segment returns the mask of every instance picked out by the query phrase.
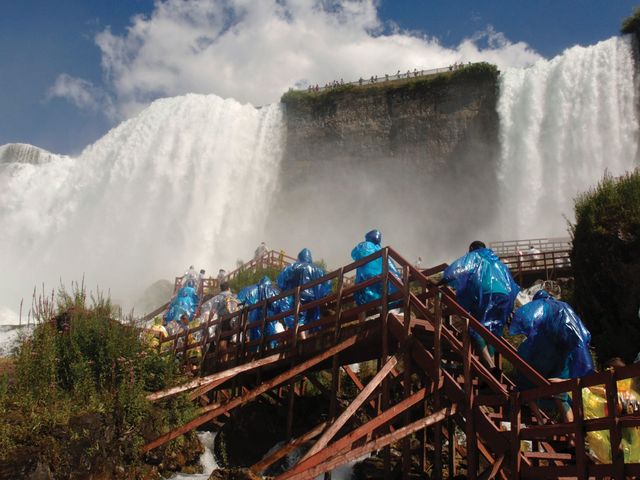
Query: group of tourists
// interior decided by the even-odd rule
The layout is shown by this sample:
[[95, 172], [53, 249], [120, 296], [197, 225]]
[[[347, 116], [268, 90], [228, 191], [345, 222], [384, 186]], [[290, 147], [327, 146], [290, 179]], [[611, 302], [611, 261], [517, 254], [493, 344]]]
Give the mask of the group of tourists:
[[[469, 247], [469, 252], [449, 265], [439, 283], [453, 286], [458, 303], [468, 311], [495, 337], [502, 337], [507, 323], [511, 320], [509, 330], [510, 335], [523, 334], [527, 338], [518, 348], [518, 354], [544, 377], [553, 380], [574, 378], [594, 372], [594, 368], [589, 349], [591, 335], [570, 305], [555, 298], [543, 288], [534, 294], [533, 300], [514, 311], [514, 305], [520, 288], [514, 280], [509, 270], [493, 251], [479, 241], [473, 241]], [[470, 336], [483, 363], [499, 378], [501, 374], [493, 359], [493, 350], [486, 341], [487, 336], [470, 328]], [[517, 378], [518, 387], [528, 388], [532, 387], [525, 378]]]
[[[447, 285], [454, 288], [457, 302], [483, 325], [489, 333], [470, 328], [469, 333], [475, 350], [483, 363], [497, 379], [503, 374], [495, 364], [491, 336], [502, 337], [507, 325], [511, 335], [522, 334], [526, 339], [518, 348], [518, 354], [544, 377], [552, 381], [578, 377], [594, 372], [594, 367], [589, 348], [591, 335], [570, 305], [555, 298], [544, 288], [535, 293], [532, 300], [514, 311], [516, 298], [520, 290], [507, 267], [490, 248], [480, 241], [474, 241], [470, 245], [467, 253], [454, 261], [447, 267], [438, 285]], [[232, 314], [243, 307], [255, 305], [318, 280], [326, 274], [325, 270], [313, 261], [312, 252], [306, 247], [299, 252], [296, 261], [283, 269], [274, 280], [265, 275], [257, 284], [246, 286], [235, 295], [224, 278], [219, 278], [221, 292], [199, 306], [198, 288], [204, 277], [204, 269], [197, 273], [192, 265], [184, 276], [181, 287], [172, 302], [162, 322], [156, 321], [152, 328], [167, 335], [177, 333], [212, 318], [230, 318], [218, 327], [223, 332], [237, 328]], [[290, 295], [266, 302], [264, 307], [250, 309], [248, 316], [248, 338], [255, 343], [263, 337], [274, 337], [288, 329], [304, 327], [321, 319], [320, 307], [304, 308], [307, 304], [328, 296], [332, 290], [331, 281], [324, 281], [300, 290], [299, 297], [300, 307], [296, 326], [293, 311], [295, 297]], [[381, 250], [382, 236], [379, 230], [371, 230], [351, 252], [352, 260], [357, 261]], [[355, 283], [360, 284], [383, 273], [383, 258], [379, 257], [357, 268]], [[383, 294], [383, 282], [378, 282], [354, 292], [354, 300], [360, 306], [380, 299]], [[402, 278], [395, 264], [389, 257], [386, 264], [389, 274]], [[525, 389], [534, 386], [525, 378], [516, 378], [518, 388]], [[260, 258], [268, 251], [264, 242], [256, 249], [255, 258]], [[571, 416], [567, 398], [563, 398], [564, 414], [567, 419]], [[224, 338], [223, 350], [228, 343], [238, 341], [236, 335]], [[264, 325], [262, 321], [290, 311], [290, 313]], [[317, 329], [305, 327], [301, 333], [302, 339]], [[389, 281], [387, 289], [388, 296], [396, 292], [396, 287]], [[269, 340], [271, 348], [277, 345], [277, 337]], [[208, 335], [216, 335], [213, 328]], [[192, 355], [202, 355], [198, 350]]]

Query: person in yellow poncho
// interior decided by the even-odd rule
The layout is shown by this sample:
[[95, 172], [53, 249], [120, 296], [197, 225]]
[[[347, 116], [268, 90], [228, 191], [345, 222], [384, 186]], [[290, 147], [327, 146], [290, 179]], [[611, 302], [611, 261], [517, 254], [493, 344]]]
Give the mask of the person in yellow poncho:
[[[583, 389], [583, 401], [584, 419], [604, 418], [607, 414], [607, 407], [606, 392], [604, 386], [595, 386]], [[587, 432], [587, 439], [591, 455], [601, 463], [611, 463], [612, 459], [611, 453], [610, 436], [608, 430]], [[640, 398], [637, 388], [634, 383], [632, 378], [617, 381], [618, 398], [622, 411], [618, 414], [636, 414]], [[640, 427], [622, 428], [622, 441], [621, 446], [624, 451], [624, 463], [640, 463]]]
[[163, 343], [160, 342], [165, 339], [169, 336], [167, 330], [163, 325], [163, 321], [162, 317], [158, 317], [154, 318], [153, 325], [147, 330], [145, 332], [143, 337], [145, 342], [150, 349], [158, 350], [159, 349], [162, 351], [166, 350], [171, 345], [167, 342]]
[[[191, 372], [197, 371], [202, 355], [202, 348], [199, 346], [193, 347], [194, 344], [200, 343], [202, 332], [200, 331], [194, 333], [190, 331], [200, 325], [200, 321], [196, 318], [189, 322], [189, 318], [186, 314], [182, 314], [180, 320], [181, 334], [184, 334], [185, 331], [189, 331], [186, 338], [187, 346], [192, 346], [187, 351], [186, 360], [188, 367]], [[178, 351], [185, 347], [182, 339], [178, 340]]]

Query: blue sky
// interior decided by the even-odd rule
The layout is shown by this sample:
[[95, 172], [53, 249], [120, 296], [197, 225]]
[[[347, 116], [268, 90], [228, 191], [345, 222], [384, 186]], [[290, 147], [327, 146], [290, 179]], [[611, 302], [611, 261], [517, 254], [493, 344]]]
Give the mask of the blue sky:
[[[636, 2], [623, 0], [538, 0], [529, 2], [509, 0], [384, 0], [377, 2], [367, 0], [353, 10], [343, 1], [336, 1], [343, 14], [338, 18], [332, 8], [321, 14], [310, 8], [311, 0], [263, 0], [259, 2], [244, 0], [198, 0], [187, 4], [174, 0], [163, 6], [148, 0], [102, 0], [53, 2], [49, 0], [4, 1], [0, 25], [0, 144], [11, 142], [31, 143], [58, 153], [76, 153], [105, 133], [111, 127], [157, 97], [191, 92], [212, 93], [258, 104], [277, 99], [277, 94], [289, 86], [355, 76], [395, 70], [413, 65], [423, 68], [436, 67], [452, 60], [493, 60], [505, 66], [527, 65], [539, 55], [549, 58], [576, 44], [589, 45], [617, 34], [621, 20], [631, 12]], [[288, 14], [293, 20], [284, 28], [276, 11], [283, 4], [291, 3]], [[203, 41], [201, 51], [193, 53], [193, 45]], [[236, 28], [236, 37], [230, 37], [230, 25]], [[463, 43], [473, 37], [473, 45]], [[133, 22], [133, 15], [143, 15]]]

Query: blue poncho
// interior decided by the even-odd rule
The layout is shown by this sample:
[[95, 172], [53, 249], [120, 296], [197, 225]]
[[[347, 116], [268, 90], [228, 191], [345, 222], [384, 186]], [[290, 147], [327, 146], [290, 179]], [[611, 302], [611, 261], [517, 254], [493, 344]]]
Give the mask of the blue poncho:
[[[513, 279], [509, 269], [505, 266], [491, 249], [481, 248], [470, 252], [455, 261], [445, 270], [443, 280], [455, 289], [457, 302], [473, 315], [495, 334], [502, 335], [502, 330], [512, 310], [515, 299], [520, 289]], [[491, 309], [490, 315], [485, 314]]]
[[[248, 306], [253, 305], [280, 294], [280, 290], [272, 284], [270, 278], [265, 275], [258, 284], [249, 286], [242, 289], [238, 294], [238, 300]], [[272, 316], [291, 309], [291, 304], [287, 297], [273, 302], [269, 303], [267, 309], [267, 317]], [[263, 321], [263, 308], [256, 308], [250, 312], [248, 320], [250, 325]], [[266, 335], [269, 336], [278, 333], [277, 322], [271, 322], [266, 325]], [[262, 337], [261, 327], [259, 327], [249, 329], [249, 336], [252, 341]]]
[[166, 324], [167, 323], [175, 319], [177, 321], [183, 313], [188, 315], [189, 319], [192, 319], [199, 304], [199, 300], [195, 288], [188, 286], [180, 288], [177, 294], [172, 301], [165, 317]]
[[[309, 249], [305, 248], [298, 255], [298, 261], [286, 267], [277, 277], [277, 285], [284, 291], [292, 290], [298, 286], [302, 286], [325, 275], [325, 270], [314, 264]], [[301, 304], [309, 303], [329, 295], [331, 291], [331, 283], [327, 281], [316, 285], [300, 292], [300, 298]], [[308, 322], [312, 322], [320, 319], [320, 309], [317, 307], [310, 310], [300, 312], [298, 324], [303, 325]], [[288, 316], [287, 321], [287, 327], [292, 328], [294, 319]], [[293, 302], [294, 300], [291, 296], [288, 301]]]
[[[357, 268], [355, 284], [357, 284], [379, 275], [382, 273], [382, 256]], [[362, 305], [382, 298], [382, 282], [378, 282], [355, 293], [354, 296], [357, 304]], [[381, 245], [369, 241], [365, 241], [360, 243], [352, 250], [351, 255], [352, 259], [356, 261], [381, 250]], [[401, 279], [401, 276], [393, 261], [389, 258], [388, 263], [388, 272]], [[388, 287], [389, 296], [398, 290], [389, 282]]]
[[[544, 378], [574, 378], [589, 374], [594, 371], [592, 359], [589, 350], [591, 335], [578, 316], [568, 304], [554, 299], [545, 290], [541, 290], [535, 294], [533, 301], [516, 310], [510, 329], [510, 334], [525, 334], [527, 338], [518, 349], [518, 354], [540, 373]], [[518, 380], [521, 386], [527, 387], [528, 383], [524, 380]]]

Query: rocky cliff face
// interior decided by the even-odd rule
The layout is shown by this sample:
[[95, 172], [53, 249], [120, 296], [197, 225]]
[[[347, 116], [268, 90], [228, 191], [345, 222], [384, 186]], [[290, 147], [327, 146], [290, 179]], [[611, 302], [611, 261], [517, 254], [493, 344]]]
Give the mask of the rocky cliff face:
[[460, 154], [481, 145], [492, 151], [496, 141], [498, 117], [495, 109], [497, 92], [496, 75], [490, 73], [482, 75], [439, 76], [429, 78], [404, 80], [376, 85], [338, 89], [317, 94], [285, 95], [287, 131], [286, 161], [288, 167], [296, 169], [318, 161], [344, 161], [369, 162], [379, 160], [417, 163], [430, 172], [441, 173], [449, 169], [449, 161], [458, 161]]
[[[392, 243], [415, 255], [426, 253], [425, 242], [432, 252], [450, 250], [452, 235], [464, 235], [456, 249], [468, 244], [466, 236], [479, 233], [478, 212], [496, 202], [495, 163], [498, 159], [497, 70], [490, 65], [478, 64], [438, 76], [397, 81], [383, 84], [343, 87], [320, 93], [292, 92], [285, 95], [287, 133], [280, 206], [300, 218], [313, 214], [314, 221], [338, 224], [356, 237], [376, 225], [387, 230], [406, 228], [406, 213], [416, 218], [418, 223], [404, 239]], [[464, 216], [459, 222], [451, 222], [451, 215]]]

